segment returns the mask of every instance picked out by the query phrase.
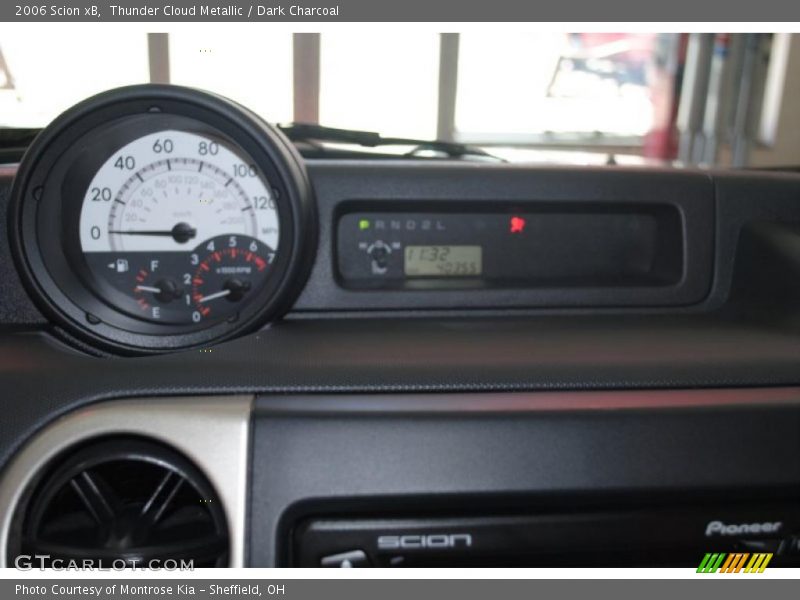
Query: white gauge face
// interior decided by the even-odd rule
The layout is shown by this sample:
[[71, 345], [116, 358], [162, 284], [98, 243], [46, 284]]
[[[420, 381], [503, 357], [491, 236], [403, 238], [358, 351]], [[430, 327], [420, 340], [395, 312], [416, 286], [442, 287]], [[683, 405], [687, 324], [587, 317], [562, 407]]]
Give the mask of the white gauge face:
[[80, 219], [80, 243], [84, 253], [111, 252], [184, 252], [208, 240], [224, 235], [237, 235], [258, 240], [275, 252], [279, 243], [279, 218], [271, 188], [263, 174], [246, 159], [218, 140], [185, 131], [165, 130], [143, 136], [129, 143], [109, 157], [94, 176], [84, 196]]
[[273, 192], [263, 173], [241, 153], [218, 139], [184, 131], [164, 130], [137, 138], [111, 155], [93, 177], [84, 196], [80, 218], [80, 244], [85, 262], [96, 281], [102, 283], [96, 292], [115, 305], [141, 318], [159, 322], [197, 324], [213, 320], [236, 319], [239, 311], [269, 280], [279, 244], [279, 216]]

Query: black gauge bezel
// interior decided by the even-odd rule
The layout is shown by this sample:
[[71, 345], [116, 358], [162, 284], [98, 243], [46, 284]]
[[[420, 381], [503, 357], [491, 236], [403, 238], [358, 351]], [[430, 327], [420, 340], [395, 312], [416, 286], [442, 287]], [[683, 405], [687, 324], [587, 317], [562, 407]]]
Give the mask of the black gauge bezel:
[[[26, 154], [12, 186], [9, 226], [15, 261], [28, 290], [42, 310], [68, 332], [100, 348], [117, 353], [149, 353], [209, 345], [255, 329], [288, 310], [307, 277], [316, 244], [316, 220], [311, 189], [301, 157], [281, 133], [248, 110], [225, 98], [185, 87], [151, 84], [117, 89], [95, 96], [65, 112], [40, 134]], [[86, 265], [80, 246], [78, 223], [83, 199], [94, 174], [113, 152], [143, 135], [166, 129], [176, 129], [220, 139], [256, 164], [275, 194], [279, 220], [279, 245], [269, 278], [242, 307], [235, 319], [195, 324], [166, 324], [132, 316], [122, 308], [117, 308], [95, 289], [99, 284]]]

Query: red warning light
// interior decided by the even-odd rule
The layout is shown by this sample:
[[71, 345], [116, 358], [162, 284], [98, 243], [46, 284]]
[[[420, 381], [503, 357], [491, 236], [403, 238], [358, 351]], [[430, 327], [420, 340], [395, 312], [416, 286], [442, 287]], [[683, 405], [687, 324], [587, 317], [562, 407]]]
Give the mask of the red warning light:
[[517, 233], [522, 233], [526, 225], [526, 221], [523, 217], [515, 216], [510, 217], [509, 229], [510, 233], [514, 234]]

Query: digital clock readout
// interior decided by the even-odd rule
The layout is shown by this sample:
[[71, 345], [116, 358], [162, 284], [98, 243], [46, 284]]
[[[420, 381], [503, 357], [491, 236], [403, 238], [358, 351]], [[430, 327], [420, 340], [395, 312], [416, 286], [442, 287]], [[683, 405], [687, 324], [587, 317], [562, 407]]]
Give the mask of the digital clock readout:
[[473, 245], [445, 245], [415, 246], [405, 246], [404, 255], [404, 272], [407, 277], [459, 277], [480, 276], [482, 272], [482, 247]]

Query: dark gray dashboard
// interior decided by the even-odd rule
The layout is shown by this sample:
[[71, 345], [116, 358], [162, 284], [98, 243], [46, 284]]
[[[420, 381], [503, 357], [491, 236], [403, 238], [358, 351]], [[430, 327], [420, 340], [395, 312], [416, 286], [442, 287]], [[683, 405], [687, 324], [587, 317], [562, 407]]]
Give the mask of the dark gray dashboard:
[[[265, 330], [209, 350], [138, 359], [92, 358], [63, 340], [36, 309], [17, 278], [5, 236], [0, 247], [3, 388], [15, 392], [4, 396], [6, 432], [0, 456], [7, 457], [32, 431], [68, 409], [103, 398], [155, 394], [239, 392], [514, 390], [790, 385], [800, 383], [800, 332], [797, 327], [797, 264], [778, 242], [781, 232], [793, 232], [800, 221], [800, 176], [756, 173], [692, 173], [630, 169], [582, 169], [411, 162], [394, 163], [318, 161], [308, 165], [321, 216], [318, 254], [307, 284], [287, 318]], [[429, 291], [348, 291], [336, 284], [333, 223], [341, 202], [370, 199], [380, 202], [439, 200], [475, 202], [486, 199], [514, 201], [600, 199], [673, 202], [681, 207], [686, 223], [689, 268], [694, 302], [672, 303], [672, 291], [661, 292], [662, 303], [627, 307], [625, 290], [615, 292], [622, 301], [595, 306], [590, 295], [579, 302], [581, 292], [557, 290]], [[0, 186], [0, 202], [6, 202], [13, 169], [5, 168]], [[746, 280], [759, 279], [757, 295]], [[750, 231], [760, 222], [767, 230]], [[32, 375], [47, 371], [46, 379]]]
[[[668, 307], [671, 312], [708, 312], [726, 303], [734, 272], [736, 247], [745, 224], [765, 221], [791, 226], [800, 220], [797, 210], [798, 179], [795, 175], [747, 173], [710, 173], [617, 168], [599, 169], [557, 168], [546, 169], [516, 166], [413, 162], [310, 161], [308, 165], [318, 207], [320, 224], [317, 256], [310, 276], [291, 311], [290, 316], [349, 314], [368, 315], [383, 311], [437, 312], [450, 315], [461, 310], [532, 312], [548, 310], [573, 309], [612, 310], [616, 308], [658, 310]], [[615, 202], [632, 205], [664, 204], [677, 207], [682, 219], [685, 272], [679, 286], [638, 289], [627, 287], [617, 289], [538, 287], [501, 289], [398, 291], [346, 289], [337, 280], [335, 227], [343, 207], [355, 202], [370, 203], [376, 211], [399, 204], [423, 209], [432, 202], [464, 209], [486, 203], [504, 202], [521, 208], [547, 202], [567, 207], [581, 203]], [[2, 325], [43, 324], [44, 319], [22, 289], [5, 238], [0, 248], [3, 300], [0, 311]], [[0, 211], [4, 217], [13, 168], [4, 169], [0, 187]]]
[[[792, 387], [800, 384], [800, 176], [765, 173], [714, 173], [635, 169], [582, 169], [411, 162], [314, 161], [307, 166], [319, 209], [319, 244], [314, 267], [294, 307], [285, 318], [256, 333], [209, 348], [140, 358], [102, 357], [68, 339], [40, 314], [17, 278], [5, 236], [0, 241], [0, 469], [36, 433], [62, 415], [103, 400], [167, 396], [256, 394], [253, 422], [249, 564], [270, 566], [287, 559], [277, 538], [289, 535], [288, 516], [342, 508], [336, 504], [313, 505], [327, 489], [324, 472], [336, 474], [329, 494], [341, 503], [358, 496], [357, 509], [374, 507], [373, 498], [410, 495], [442, 510], [458, 492], [471, 495], [638, 492], [681, 493], [738, 489], [742, 497], [772, 489], [783, 499], [800, 488], [800, 397]], [[334, 224], [343, 203], [357, 201], [381, 203], [592, 202], [601, 201], [672, 204], [681, 212], [685, 266], [681, 286], [651, 290], [534, 289], [398, 291], [345, 289], [337, 282]], [[639, 395], [634, 407], [616, 405], [614, 395], [589, 396], [589, 403], [562, 414], [570, 399], [554, 394], [544, 411], [535, 401], [545, 392], [596, 392], [604, 390], [672, 390], [674, 395]], [[746, 398], [729, 403], [724, 393], [714, 406], [683, 401], [698, 390], [753, 390]], [[704, 474], [739, 441], [738, 461], [704, 480]], [[4, 215], [13, 168], [0, 172], [0, 215]], [[548, 451], [540, 469], [530, 460]]]

